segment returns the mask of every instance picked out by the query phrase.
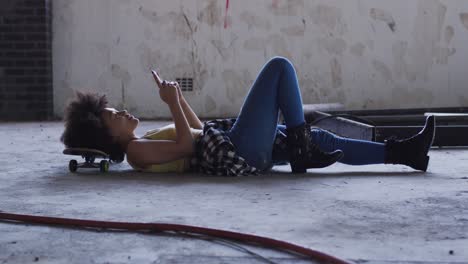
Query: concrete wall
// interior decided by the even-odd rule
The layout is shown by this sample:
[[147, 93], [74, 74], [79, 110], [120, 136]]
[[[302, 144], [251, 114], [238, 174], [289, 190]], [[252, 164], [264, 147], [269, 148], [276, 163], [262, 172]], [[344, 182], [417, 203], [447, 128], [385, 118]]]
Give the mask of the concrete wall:
[[159, 97], [149, 71], [150, 68], [159, 68], [163, 78], [194, 77], [195, 91], [186, 93], [186, 97], [199, 115], [209, 117], [236, 115], [250, 86], [264, 62], [272, 56], [278, 55], [288, 57], [296, 67], [305, 103], [341, 102], [349, 109], [369, 109], [468, 106], [468, 0], [403, 0], [385, 1], [363, 0], [256, 0], [249, 1], [201, 0], [164, 1], [160, 0], [61, 0], [53, 2], [53, 48], [55, 113], [60, 116], [65, 102], [72, 94], [72, 89], [87, 89], [106, 93], [115, 108], [125, 108], [141, 118], [167, 117], [171, 115]]

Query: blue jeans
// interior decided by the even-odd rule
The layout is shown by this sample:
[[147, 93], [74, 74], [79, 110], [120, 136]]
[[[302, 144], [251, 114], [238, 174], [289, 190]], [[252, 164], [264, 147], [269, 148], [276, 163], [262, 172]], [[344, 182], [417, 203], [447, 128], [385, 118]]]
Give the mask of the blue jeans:
[[[228, 135], [236, 148], [236, 152], [251, 165], [262, 171], [271, 168], [275, 163], [287, 161], [288, 153], [279, 153], [277, 157], [272, 157], [273, 145], [277, 129], [281, 129], [287, 135], [285, 129], [295, 127], [305, 123], [301, 97], [296, 72], [290, 61], [282, 57], [274, 57], [265, 64], [257, 77], [244, 102], [236, 121]], [[322, 130], [313, 130], [312, 139], [324, 151], [331, 151], [339, 148], [345, 153], [341, 162], [354, 165], [384, 163], [384, 145], [379, 143], [341, 138]], [[278, 125], [278, 115], [280, 109], [283, 114], [286, 126]]]
[[[331, 132], [318, 128], [313, 128], [311, 135], [311, 141], [316, 144], [322, 151], [329, 152], [336, 150], [342, 150], [344, 154], [343, 158], [338, 161], [338, 162], [350, 165], [357, 165], [380, 164], [384, 163], [385, 154], [385, 144], [377, 142], [353, 139], [338, 136]], [[273, 161], [274, 164], [283, 163], [288, 161], [288, 154], [284, 151], [276, 152]], [[282, 132], [286, 134], [286, 126], [282, 125], [278, 125], [278, 129]]]

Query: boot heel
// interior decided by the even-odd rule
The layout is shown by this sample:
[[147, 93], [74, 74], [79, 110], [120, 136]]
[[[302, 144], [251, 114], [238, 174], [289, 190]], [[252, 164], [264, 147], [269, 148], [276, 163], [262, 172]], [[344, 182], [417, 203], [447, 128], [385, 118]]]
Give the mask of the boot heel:
[[425, 172], [427, 171], [429, 161], [430, 157], [429, 156], [425, 156], [423, 160], [422, 161], [422, 166], [421, 170]]
[[417, 170], [423, 171], [426, 172], [428, 166], [429, 160], [429, 156], [425, 156], [421, 158], [416, 160], [411, 164], [407, 164], [411, 167]]
[[293, 173], [306, 173], [306, 168], [303, 167], [305, 166], [302, 166], [296, 163], [290, 163], [291, 169]]

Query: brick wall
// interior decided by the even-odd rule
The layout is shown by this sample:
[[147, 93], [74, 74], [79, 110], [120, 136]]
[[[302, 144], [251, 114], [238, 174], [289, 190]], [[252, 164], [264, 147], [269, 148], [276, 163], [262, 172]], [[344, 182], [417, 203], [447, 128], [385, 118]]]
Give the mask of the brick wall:
[[51, 36], [51, 0], [0, 0], [0, 121], [48, 120], [52, 119], [53, 113]]

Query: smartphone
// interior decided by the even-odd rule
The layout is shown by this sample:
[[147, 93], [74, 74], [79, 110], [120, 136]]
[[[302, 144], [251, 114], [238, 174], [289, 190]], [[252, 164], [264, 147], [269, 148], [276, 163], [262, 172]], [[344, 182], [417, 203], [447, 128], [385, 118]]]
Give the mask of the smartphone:
[[151, 71], [156, 82], [159, 88], [163, 87], [162, 86], [163, 81], [156, 71], [155, 70], [151, 70]]

